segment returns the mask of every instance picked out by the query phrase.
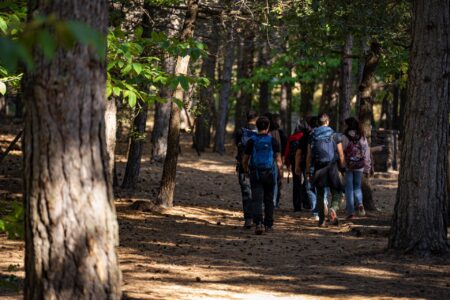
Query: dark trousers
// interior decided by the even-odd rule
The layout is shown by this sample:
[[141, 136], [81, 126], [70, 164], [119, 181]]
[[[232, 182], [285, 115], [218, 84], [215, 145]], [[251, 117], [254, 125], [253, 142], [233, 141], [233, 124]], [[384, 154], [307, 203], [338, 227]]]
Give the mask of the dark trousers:
[[241, 190], [242, 198], [243, 209], [244, 215], [244, 219], [250, 219], [253, 217], [252, 212], [252, 192], [249, 178], [245, 176], [241, 169], [238, 172], [238, 178]]
[[[293, 201], [294, 211], [301, 211], [303, 206], [304, 209], [311, 209], [311, 206], [310, 201], [308, 197], [306, 185], [306, 181], [304, 181], [305, 175], [306, 174], [301, 174], [299, 177], [295, 172], [295, 166], [292, 166], [293, 182]], [[301, 169], [305, 170], [304, 168]]]
[[[277, 183], [274, 172], [270, 170], [266, 171], [252, 171], [250, 175], [251, 188], [252, 194], [252, 210], [254, 223], [258, 225], [263, 223], [266, 226], [272, 226], [273, 224], [274, 201], [273, 200], [275, 184]], [[264, 205], [264, 219], [263, 216], [263, 203]]]

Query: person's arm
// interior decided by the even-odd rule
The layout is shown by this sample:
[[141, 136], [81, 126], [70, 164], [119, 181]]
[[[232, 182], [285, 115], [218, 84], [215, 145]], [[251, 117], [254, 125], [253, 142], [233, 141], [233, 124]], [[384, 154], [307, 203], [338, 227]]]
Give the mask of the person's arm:
[[306, 174], [308, 179], [310, 180], [311, 178], [311, 163], [312, 157], [311, 150], [311, 146], [309, 143], [307, 149], [306, 169]]
[[301, 175], [301, 165], [302, 153], [301, 149], [297, 149], [295, 156], [295, 174], [299, 176]]
[[365, 139], [363, 144], [364, 154], [364, 161], [365, 163], [364, 172], [366, 175], [370, 174], [372, 166], [371, 157], [371, 149], [368, 144], [367, 140]]
[[343, 150], [342, 143], [338, 143], [337, 146], [337, 150], [338, 154], [339, 162], [340, 167], [343, 168], [345, 167], [345, 159]]
[[281, 178], [282, 176], [282, 171], [283, 165], [281, 157], [281, 154], [278, 152], [276, 155], [275, 160], [276, 158], [276, 162], [279, 172]]

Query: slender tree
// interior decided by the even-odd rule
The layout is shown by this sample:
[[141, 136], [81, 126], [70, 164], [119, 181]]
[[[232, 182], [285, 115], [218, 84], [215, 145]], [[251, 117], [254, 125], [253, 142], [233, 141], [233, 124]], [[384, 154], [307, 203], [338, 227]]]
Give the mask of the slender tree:
[[[176, 172], [179, 150], [180, 122], [180, 108], [176, 103], [172, 101], [167, 142], [167, 153], [164, 161], [163, 172], [156, 203], [164, 207], [173, 207], [173, 198], [175, 187]], [[187, 5], [187, 11], [180, 38], [181, 41], [185, 41], [192, 37], [194, 32], [199, 6], [199, 0], [188, 0]], [[186, 75], [188, 70], [190, 56], [186, 56], [182, 57], [178, 57], [175, 69], [175, 75]], [[183, 90], [181, 86], [178, 86], [172, 96], [178, 99], [183, 99]]]
[[[309, 81], [301, 84], [300, 103], [300, 116], [304, 118], [305, 117], [310, 116], [312, 112], [313, 106], [315, 87], [315, 82], [313, 81]], [[328, 91], [328, 85], [325, 90], [325, 87], [323, 92], [327, 93]], [[322, 99], [324, 101], [328, 101], [327, 97]], [[324, 109], [325, 111], [325, 107], [321, 107]], [[326, 97], [328, 96], [323, 96]]]
[[413, 4], [413, 40], [410, 55], [410, 62], [407, 92], [408, 98], [405, 109], [405, 128], [401, 159], [401, 166], [399, 178], [399, 185], [389, 240], [389, 248], [409, 253], [427, 254], [448, 252], [449, 248], [447, 236], [447, 190], [449, 106], [450, 42], [450, 12], [449, 1], [445, 0], [428, 1], [424, 0], [415, 0]]
[[220, 154], [225, 154], [225, 146], [226, 130], [228, 109], [229, 103], [229, 99], [231, 95], [231, 91], [232, 69], [234, 61], [235, 54], [234, 39], [234, 31], [233, 20], [226, 21], [227, 25], [225, 40], [224, 59], [222, 74], [221, 86], [219, 100], [219, 107], [216, 130], [215, 142], [214, 151]]
[[[121, 299], [120, 286], [121, 276], [115, 248], [118, 243], [118, 229], [111, 186], [105, 129], [105, 88], [106, 80], [104, 59], [99, 59], [96, 51], [85, 45], [76, 45], [72, 50], [58, 49], [50, 61], [38, 49], [34, 53], [34, 69], [25, 76], [25, 98], [26, 112], [24, 146], [24, 178], [25, 232], [26, 238], [24, 299]], [[68, 0], [64, 1], [29, 1], [29, 15], [52, 15], [61, 20], [74, 20], [84, 22], [106, 35], [108, 20], [108, 1]]]
[[353, 38], [352, 34], [348, 34], [343, 48], [341, 63], [340, 79], [340, 83], [339, 108], [339, 115], [338, 130], [343, 130], [345, 126], [345, 120], [350, 116], [351, 96], [352, 74], [352, 57], [351, 59], [353, 43]]

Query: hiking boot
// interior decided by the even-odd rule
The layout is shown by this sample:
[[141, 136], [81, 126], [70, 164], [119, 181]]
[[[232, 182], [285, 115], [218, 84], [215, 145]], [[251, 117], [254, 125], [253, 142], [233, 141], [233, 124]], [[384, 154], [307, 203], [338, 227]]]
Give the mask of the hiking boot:
[[245, 219], [244, 225], [244, 229], [251, 229], [251, 228], [253, 224], [253, 220], [251, 219]]
[[257, 235], [261, 235], [263, 233], [264, 229], [263, 225], [261, 224], [260, 224], [256, 225], [256, 227], [255, 234]]
[[318, 227], [325, 227], [326, 225], [326, 220], [325, 219], [323, 220], [319, 220], [318, 225]]
[[360, 205], [358, 205], [357, 215], [360, 217], [364, 217], [366, 214], [364, 207], [361, 203]]
[[319, 216], [318, 215], [314, 215], [310, 217], [312, 218], [311, 219], [315, 221], [319, 221]]
[[338, 225], [339, 223], [336, 212], [335, 211], [333, 208], [330, 208], [329, 216], [330, 222], [333, 225]]
[[272, 233], [273, 231], [273, 226], [265, 226], [265, 232], [268, 233]]

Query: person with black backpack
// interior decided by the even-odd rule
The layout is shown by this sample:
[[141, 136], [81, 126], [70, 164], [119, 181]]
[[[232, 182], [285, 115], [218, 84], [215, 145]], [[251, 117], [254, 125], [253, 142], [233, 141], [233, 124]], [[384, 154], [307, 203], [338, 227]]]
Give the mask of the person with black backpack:
[[[271, 232], [273, 229], [273, 218], [274, 204], [273, 199], [277, 170], [280, 171], [282, 167], [282, 161], [278, 142], [273, 137], [268, 134], [269, 130], [270, 122], [268, 118], [263, 116], [259, 118], [256, 123], [258, 130], [258, 134], [250, 139], [247, 144], [245, 151], [244, 150], [243, 165], [244, 171], [249, 174], [252, 194], [252, 205], [253, 221], [256, 225], [255, 233], [259, 235], [263, 233], [265, 227], [266, 232]], [[264, 219], [263, 216], [263, 203], [264, 205]]]
[[365, 210], [363, 204], [363, 196], [361, 186], [363, 172], [367, 176], [370, 174], [371, 166], [370, 147], [359, 122], [354, 118], [352, 117], [345, 120], [345, 123], [347, 127], [342, 138], [342, 142], [346, 166], [345, 179], [346, 208], [347, 214], [347, 219], [354, 219], [355, 201], [357, 206], [357, 215], [361, 217], [365, 215]]
[[252, 199], [251, 188], [249, 179], [245, 175], [242, 161], [244, 154], [244, 152], [248, 142], [252, 137], [256, 136], [257, 132], [256, 122], [258, 118], [258, 114], [252, 110], [247, 113], [247, 125], [236, 132], [235, 139], [235, 144], [237, 148], [237, 152], [236, 161], [237, 162], [236, 169], [238, 176], [239, 184], [241, 189], [243, 209], [244, 215], [244, 228], [249, 230], [252, 226], [253, 217], [252, 214]]
[[[329, 219], [332, 225], [339, 225], [337, 214], [343, 189], [343, 185], [338, 171], [344, 171], [345, 163], [343, 149], [341, 140], [329, 126], [329, 118], [327, 114], [321, 114], [319, 117], [319, 126], [312, 131], [308, 148], [306, 167], [306, 172], [309, 179], [317, 189], [317, 204], [319, 215], [319, 226], [325, 226], [325, 203], [324, 198], [325, 188], [329, 186], [332, 197], [331, 206], [329, 210]], [[310, 173], [313, 165], [314, 174]]]
[[[302, 171], [296, 171], [296, 167], [300, 168], [300, 165], [302, 165], [304, 171], [305, 167], [303, 164], [303, 159], [299, 157], [299, 161], [297, 165], [296, 159], [297, 151], [301, 151], [302, 146], [307, 143], [303, 142], [308, 139], [310, 129], [308, 124], [303, 120], [298, 120], [297, 125], [295, 129], [293, 134], [289, 136], [286, 148], [284, 155], [285, 164], [288, 170], [291, 170], [293, 175], [293, 201], [294, 211], [302, 211], [302, 207], [305, 209], [311, 209], [310, 201], [308, 198], [306, 187], [303, 183], [306, 179]], [[305, 156], [304, 162], [306, 162], [306, 154]]]

